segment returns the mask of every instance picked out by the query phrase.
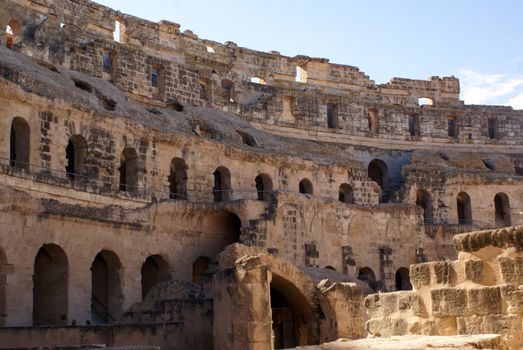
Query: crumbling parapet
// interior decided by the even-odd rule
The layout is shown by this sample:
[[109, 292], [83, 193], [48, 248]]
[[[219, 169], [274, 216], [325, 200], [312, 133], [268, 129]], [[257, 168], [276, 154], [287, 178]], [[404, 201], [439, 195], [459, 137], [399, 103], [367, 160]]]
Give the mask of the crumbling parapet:
[[454, 237], [454, 244], [459, 253], [458, 260], [426, 263], [411, 266], [410, 277], [414, 291], [371, 295], [364, 300], [369, 317], [366, 327], [370, 336], [387, 337], [398, 335], [441, 335], [446, 336], [484, 334], [502, 334], [509, 349], [520, 349], [523, 343], [523, 225], [504, 229], [466, 233]]

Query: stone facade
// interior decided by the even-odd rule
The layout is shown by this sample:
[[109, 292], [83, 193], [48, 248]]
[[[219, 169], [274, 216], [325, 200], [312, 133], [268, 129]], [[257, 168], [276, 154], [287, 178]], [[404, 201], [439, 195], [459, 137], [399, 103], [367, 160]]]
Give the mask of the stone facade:
[[[263, 348], [323, 343], [341, 337], [363, 337], [363, 316], [359, 310], [363, 293], [409, 289], [409, 265], [458, 257], [451, 240], [456, 233], [522, 224], [523, 112], [500, 106], [467, 106], [459, 98], [459, 81], [453, 77], [431, 77], [427, 80], [394, 79], [379, 86], [355, 67], [333, 64], [326, 59], [258, 52], [229, 43], [221, 44], [203, 39], [171, 22], [152, 23], [85, 0], [5, 0], [0, 11], [0, 295], [0, 347], [102, 343], [113, 346], [146, 344], [179, 349]], [[484, 277], [472, 264], [468, 268], [478, 281]], [[311, 311], [299, 317], [293, 310], [302, 308]], [[250, 324], [234, 318], [243, 313]], [[433, 263], [443, 270], [446, 263]]]

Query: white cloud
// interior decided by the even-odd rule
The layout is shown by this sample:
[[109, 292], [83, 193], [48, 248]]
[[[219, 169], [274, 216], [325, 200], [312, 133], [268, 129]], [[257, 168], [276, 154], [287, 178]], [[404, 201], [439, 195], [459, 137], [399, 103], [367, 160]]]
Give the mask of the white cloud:
[[501, 74], [486, 74], [466, 69], [460, 69], [457, 76], [460, 77], [462, 97], [466, 104], [486, 104], [511, 105], [515, 108], [521, 108], [523, 96], [523, 76], [509, 76]]
[[507, 103], [507, 104], [511, 106], [515, 109], [523, 109], [523, 93], [520, 94], [510, 99]]

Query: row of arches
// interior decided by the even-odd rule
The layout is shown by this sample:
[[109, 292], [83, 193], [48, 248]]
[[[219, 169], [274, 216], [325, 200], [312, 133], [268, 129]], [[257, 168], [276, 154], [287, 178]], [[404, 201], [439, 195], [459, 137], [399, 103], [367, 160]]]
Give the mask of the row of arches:
[[[511, 224], [510, 206], [509, 197], [504, 193], [497, 193], [494, 197], [494, 221], [497, 226], [510, 226]], [[473, 222], [471, 200], [469, 194], [465, 192], [460, 192], [456, 197], [456, 207], [458, 222], [459, 225], [471, 225]], [[423, 218], [425, 224], [433, 224], [433, 203], [431, 195], [426, 190], [418, 189], [416, 193], [416, 205], [421, 207], [423, 210]]]
[[[15, 117], [12, 122], [10, 136], [10, 165], [14, 167], [29, 170], [30, 160], [30, 129], [28, 124], [22, 117]], [[65, 150], [66, 160], [65, 170], [67, 178], [75, 180], [85, 177], [87, 172], [86, 161], [88, 149], [86, 140], [80, 135], [75, 134], [70, 137]], [[119, 176], [119, 191], [132, 192], [139, 190], [139, 177], [140, 169], [138, 152], [133, 147], [126, 147], [120, 155]], [[188, 166], [182, 158], [172, 158], [170, 166], [170, 172], [168, 178], [170, 199], [181, 200], [188, 198]], [[226, 202], [232, 199], [231, 173], [227, 167], [220, 166], [213, 173], [214, 182], [212, 191], [214, 202]], [[273, 182], [269, 174], [260, 174], [255, 177], [255, 185], [258, 200], [268, 200], [273, 189]], [[339, 190], [339, 201], [353, 204], [353, 190], [349, 184], [341, 184]], [[306, 177], [299, 182], [298, 191], [303, 194], [313, 194], [313, 183]]]
[[[34, 326], [67, 325], [69, 308], [68, 300], [69, 288], [69, 260], [63, 249], [58, 244], [44, 244], [37, 252], [34, 262], [33, 285], [33, 312], [32, 317]], [[112, 323], [117, 321], [123, 310], [122, 273], [122, 267], [119, 257], [111, 250], [102, 250], [95, 256], [90, 267], [91, 275], [91, 318], [88, 323], [97, 324]], [[151, 255], [144, 260], [141, 269], [141, 285], [142, 299], [157, 284], [171, 279], [169, 264], [161, 255]], [[192, 281], [202, 286], [211, 265], [211, 261], [209, 257], [200, 256], [193, 262]], [[2, 315], [0, 326], [4, 326], [7, 313], [6, 306], [7, 287], [6, 276], [2, 270], [0, 274], [0, 311]], [[4, 253], [0, 249], [0, 264], [4, 265], [7, 261]]]
[[[410, 282], [410, 276], [409, 269], [404, 267], [400, 267], [395, 274], [395, 290], [411, 290], [412, 286]], [[366, 282], [372, 289], [376, 290], [381, 289], [377, 282], [376, 276], [373, 270], [369, 267], [364, 267], [359, 270], [357, 278], [362, 281]]]

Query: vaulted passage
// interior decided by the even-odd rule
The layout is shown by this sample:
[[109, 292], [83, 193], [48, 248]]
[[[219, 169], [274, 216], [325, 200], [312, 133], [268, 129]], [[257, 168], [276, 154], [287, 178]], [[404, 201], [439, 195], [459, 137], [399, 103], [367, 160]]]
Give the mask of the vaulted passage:
[[404, 267], [400, 267], [397, 271], [395, 275], [395, 284], [396, 290], [411, 290], [412, 286], [410, 282], [409, 270]]
[[382, 190], [384, 190], [387, 182], [387, 175], [388, 171], [387, 166], [381, 159], [375, 159], [369, 163], [368, 170], [368, 177], [379, 185]]
[[109, 323], [117, 322], [122, 310], [122, 301], [123, 297], [121, 287], [120, 275], [121, 265], [117, 255], [110, 251], [102, 250], [95, 258], [91, 266], [92, 285], [91, 306], [91, 320], [94, 324]]
[[302, 194], [313, 194], [313, 186], [310, 180], [306, 178], [304, 179], [302, 179], [299, 184], [299, 193]]
[[68, 305], [68, 260], [64, 251], [59, 246], [52, 244], [46, 244], [40, 248], [36, 256], [34, 264], [33, 287], [33, 325], [38, 326], [63, 325], [67, 325]]
[[206, 242], [206, 253], [209, 257], [219, 253], [229, 244], [240, 242], [241, 226], [241, 219], [236, 215], [229, 212], [221, 212], [210, 215], [205, 218], [203, 224], [203, 231], [206, 236], [205, 240]]
[[15, 117], [11, 125], [10, 138], [10, 166], [13, 167], [22, 169], [29, 170], [30, 156], [30, 130], [29, 126], [23, 118]]
[[170, 276], [168, 264], [162, 256], [158, 255], [152, 255], [147, 258], [143, 264], [141, 270], [142, 299], [147, 295], [151, 288], [160, 283], [170, 280]]
[[173, 158], [171, 162], [169, 180], [169, 188], [170, 192], [169, 197], [171, 199], [184, 200], [188, 200], [187, 193], [187, 166], [184, 160], [180, 158]]

